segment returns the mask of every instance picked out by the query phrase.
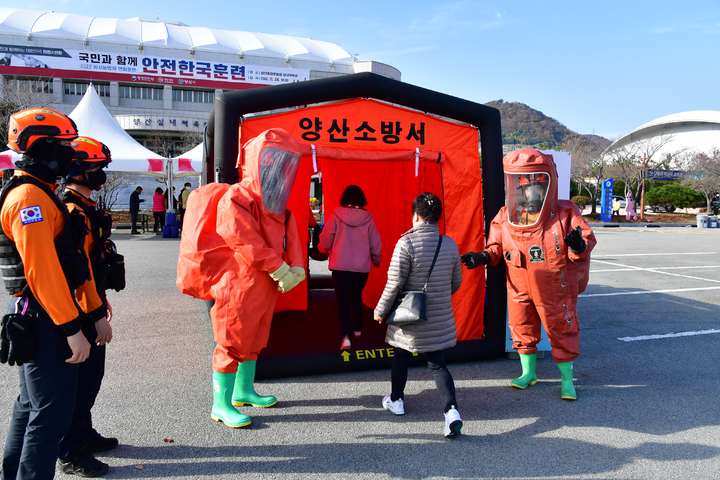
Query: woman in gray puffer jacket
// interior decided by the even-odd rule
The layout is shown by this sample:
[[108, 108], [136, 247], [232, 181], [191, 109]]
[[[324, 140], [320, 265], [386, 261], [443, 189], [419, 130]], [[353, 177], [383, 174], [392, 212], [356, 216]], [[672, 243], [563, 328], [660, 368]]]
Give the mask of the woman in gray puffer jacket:
[[[462, 424], [458, 411], [453, 379], [444, 362], [444, 351], [457, 343], [457, 336], [451, 297], [460, 287], [462, 280], [460, 257], [457, 245], [450, 237], [443, 235], [437, 259], [429, 279], [426, 292], [426, 312], [427, 322], [403, 326], [387, 326], [386, 342], [395, 347], [391, 377], [391, 395], [383, 397], [382, 406], [396, 415], [404, 414], [404, 391], [407, 380], [409, 362], [414, 353], [426, 353], [429, 367], [445, 404], [445, 436], [459, 435]], [[396, 245], [388, 272], [388, 279], [383, 293], [375, 309], [374, 319], [380, 323], [389, 315], [395, 299], [400, 292], [422, 290], [429, 273], [440, 238], [437, 222], [441, 218], [442, 210], [439, 198], [430, 193], [422, 193], [412, 203], [413, 228], [404, 234]]]

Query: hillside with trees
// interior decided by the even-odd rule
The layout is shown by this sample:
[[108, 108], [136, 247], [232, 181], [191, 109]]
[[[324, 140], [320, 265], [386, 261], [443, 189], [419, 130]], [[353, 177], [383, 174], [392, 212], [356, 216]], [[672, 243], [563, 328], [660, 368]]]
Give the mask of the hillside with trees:
[[501, 99], [485, 104], [499, 110], [501, 114], [503, 145], [534, 146], [544, 149], [554, 149], [569, 143], [571, 138], [580, 136], [589, 143], [595, 144], [601, 151], [613, 142], [597, 135], [580, 135], [570, 130], [556, 120], [519, 102], [506, 102]]

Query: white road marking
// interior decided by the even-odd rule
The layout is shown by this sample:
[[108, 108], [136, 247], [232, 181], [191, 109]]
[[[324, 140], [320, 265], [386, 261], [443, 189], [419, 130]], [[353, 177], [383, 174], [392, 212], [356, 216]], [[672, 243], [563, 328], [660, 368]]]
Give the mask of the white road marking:
[[[655, 267], [651, 270], [671, 270], [694, 269], [705, 269], [720, 268], [720, 265], [715, 266], [709, 265], [711, 266], [691, 266], [669, 267]], [[640, 267], [630, 267], [626, 268], [611, 269], [597, 270], [590, 270], [590, 273], [619, 272], [626, 271], [631, 271], [636, 270]]]
[[[612, 254], [604, 255], [604, 257], [617, 257], [640, 256], [665, 256], [674, 255], [672, 256], [681, 255], [704, 255], [717, 254], [717, 252], [680, 252], [676, 253], [668, 252], [666, 253], [649, 253], [627, 254]], [[591, 260], [595, 260], [593, 257]], [[599, 258], [603, 258], [602, 256]]]
[[711, 330], [693, 331], [667, 334], [649, 335], [640, 336], [634, 337], [621, 337], [617, 339], [625, 342], [638, 341], [671, 338], [691, 336], [701, 335], [714, 334], [720, 333], [720, 330], [716, 329]]
[[606, 297], [610, 296], [633, 295], [649, 294], [664, 293], [687, 292], [699, 291], [712, 290], [720, 290], [720, 286], [715, 287], [705, 287], [693, 288], [675, 289], [671, 289], [652, 291], [643, 290], [639, 291], [623, 292], [608, 293], [592, 294], [580, 294], [578, 298], [595, 297]]
[[706, 281], [709, 282], [720, 283], [720, 280], [709, 279], [700, 277], [693, 277], [693, 276], [677, 274], [668, 272], [664, 272], [654, 268], [649, 268], [635, 267], [630, 265], [626, 265], [607, 261], [593, 260], [596, 262], [619, 267], [626, 268], [633, 270], [644, 271], [662, 274], [672, 276], [676, 276], [689, 279]]

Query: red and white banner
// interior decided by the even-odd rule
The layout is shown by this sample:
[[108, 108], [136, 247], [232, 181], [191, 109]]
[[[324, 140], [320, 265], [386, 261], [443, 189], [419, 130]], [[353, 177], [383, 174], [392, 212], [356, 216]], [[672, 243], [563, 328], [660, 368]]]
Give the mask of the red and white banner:
[[237, 64], [215, 61], [204, 61], [192, 59], [182, 59], [169, 56], [152, 56], [135, 54], [71, 50], [54, 48], [8, 45], [0, 45], [0, 74], [28, 74], [44, 76], [70, 76], [50, 72], [44, 73], [37, 70], [44, 69], [55, 71], [73, 72], [73, 77], [148, 83], [204, 87], [237, 89], [248, 88], [244, 85], [275, 85], [309, 80], [309, 69], [301, 69]]

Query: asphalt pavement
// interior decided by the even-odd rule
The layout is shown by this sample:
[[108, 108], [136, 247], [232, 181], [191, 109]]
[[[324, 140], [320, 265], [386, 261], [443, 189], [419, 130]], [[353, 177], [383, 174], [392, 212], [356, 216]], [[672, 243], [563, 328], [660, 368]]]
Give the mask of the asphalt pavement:
[[[259, 393], [276, 395], [280, 403], [269, 409], [241, 408], [253, 421], [249, 428], [232, 429], [210, 420], [212, 334], [204, 303], [179, 294], [174, 284], [179, 241], [151, 235], [114, 234], [118, 250], [126, 256], [128, 287], [120, 293], [112, 292], [114, 339], [109, 346], [105, 381], [93, 414], [99, 432], [120, 438], [120, 449], [98, 457], [112, 466], [106, 478], [329, 479], [363, 478], [372, 479], [712, 479], [720, 477], [720, 410], [718, 399], [718, 352], [720, 348], [720, 229], [623, 227], [595, 229], [598, 243], [592, 257], [590, 284], [579, 300], [582, 353], [574, 364], [578, 401], [560, 400], [560, 374], [549, 355], [538, 361], [538, 384], [522, 391], [510, 387], [510, 380], [520, 374], [520, 362], [504, 358], [449, 366], [456, 382], [459, 410], [465, 423], [461, 438], [444, 439], [442, 405], [428, 369], [412, 367], [405, 399], [406, 416], [394, 416], [379, 406], [390, 387], [389, 370], [265, 380], [257, 383]], [[16, 368], [0, 364], [0, 445], [2, 449], [18, 385]]]

